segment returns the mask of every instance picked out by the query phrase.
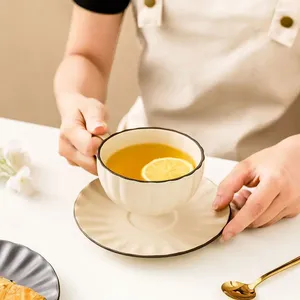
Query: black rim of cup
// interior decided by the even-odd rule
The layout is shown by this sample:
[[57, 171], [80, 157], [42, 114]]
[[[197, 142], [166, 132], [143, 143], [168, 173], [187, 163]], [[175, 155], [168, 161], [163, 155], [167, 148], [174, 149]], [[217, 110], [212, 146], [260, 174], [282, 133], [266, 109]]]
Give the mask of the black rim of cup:
[[[148, 184], [153, 183], [163, 183], [175, 181], [179, 180], [185, 177], [191, 176], [193, 174], [199, 169], [201, 168], [205, 160], [205, 155], [204, 150], [200, 143], [189, 135], [185, 133], [172, 129], [165, 128], [159, 127], [137, 127], [139, 128], [128, 129], [112, 134], [106, 139], [104, 140], [98, 149], [97, 156], [97, 158], [102, 166], [112, 174], [124, 179], [131, 181]], [[108, 168], [102, 160], [100, 156], [100, 153], [102, 148], [104, 144], [112, 138], [125, 132], [131, 131], [144, 130], [154, 130], [152, 129], [157, 130], [168, 131], [176, 133], [184, 136], [188, 138], [192, 141], [197, 145], [201, 152], [202, 157], [200, 161], [196, 167], [190, 172], [189, 173], [177, 178], [161, 181], [145, 181], [134, 179], [120, 175], [120, 174], [116, 173]]]

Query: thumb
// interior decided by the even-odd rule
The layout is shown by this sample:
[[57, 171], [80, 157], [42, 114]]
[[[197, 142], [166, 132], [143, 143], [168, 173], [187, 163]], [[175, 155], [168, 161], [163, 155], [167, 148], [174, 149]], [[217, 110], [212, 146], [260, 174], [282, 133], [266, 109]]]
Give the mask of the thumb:
[[213, 203], [213, 209], [220, 210], [226, 207], [233, 199], [235, 193], [239, 191], [242, 187], [252, 180], [251, 176], [251, 172], [249, 164], [246, 160], [237, 164], [236, 166], [226, 178], [219, 185], [216, 197]]
[[82, 107], [81, 111], [85, 120], [86, 126], [87, 131], [94, 135], [102, 135], [106, 133], [107, 131], [107, 125], [105, 121], [105, 117], [106, 113], [105, 111], [105, 107], [99, 100], [91, 98], [87, 99], [85, 104], [84, 107]]

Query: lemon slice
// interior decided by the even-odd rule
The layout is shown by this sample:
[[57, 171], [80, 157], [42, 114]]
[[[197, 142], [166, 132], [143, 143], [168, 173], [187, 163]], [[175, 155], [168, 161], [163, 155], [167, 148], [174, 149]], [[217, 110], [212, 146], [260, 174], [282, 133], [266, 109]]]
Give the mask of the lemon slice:
[[169, 180], [181, 177], [191, 172], [194, 168], [192, 164], [187, 161], [183, 159], [176, 158], [170, 157], [166, 157], [162, 158], [158, 158], [153, 160], [143, 167], [142, 172], [142, 176], [144, 180], [149, 181], [162, 181]]

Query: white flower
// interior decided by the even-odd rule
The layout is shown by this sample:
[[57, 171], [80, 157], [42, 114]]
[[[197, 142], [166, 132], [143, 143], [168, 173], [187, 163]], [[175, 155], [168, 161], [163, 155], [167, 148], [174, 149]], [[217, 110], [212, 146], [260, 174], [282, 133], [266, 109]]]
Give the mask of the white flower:
[[33, 194], [35, 190], [33, 184], [31, 176], [29, 167], [25, 166], [18, 171], [16, 175], [10, 177], [6, 183], [6, 187], [11, 189], [17, 192], [22, 194], [29, 195]]
[[0, 178], [3, 177], [9, 177], [15, 174], [15, 172], [13, 168], [7, 164], [7, 162], [3, 155], [3, 152], [1, 148], [0, 150]]
[[27, 152], [22, 148], [18, 142], [14, 141], [9, 143], [6, 147], [0, 149], [0, 177], [7, 179], [6, 187], [11, 189], [19, 193], [26, 195], [32, 195], [35, 191], [29, 168], [30, 162], [29, 156]]
[[16, 172], [20, 170], [22, 167], [31, 165], [30, 164], [30, 159], [28, 153], [23, 149], [22, 148], [19, 143], [15, 141], [11, 141], [7, 146], [3, 148], [2, 154], [8, 165], [12, 167]]

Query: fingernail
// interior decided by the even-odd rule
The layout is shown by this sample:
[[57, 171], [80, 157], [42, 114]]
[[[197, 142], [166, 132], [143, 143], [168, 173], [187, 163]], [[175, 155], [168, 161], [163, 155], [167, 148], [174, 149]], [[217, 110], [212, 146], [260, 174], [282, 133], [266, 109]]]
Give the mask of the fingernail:
[[217, 195], [212, 205], [213, 209], [218, 209], [219, 205], [221, 201], [221, 196], [219, 195]]
[[107, 124], [104, 122], [97, 122], [95, 125], [93, 130], [100, 129], [101, 128], [106, 129], [107, 128]]
[[231, 232], [227, 232], [227, 233], [222, 235], [221, 240], [222, 244], [223, 243], [231, 239], [232, 237], [233, 239], [234, 234]]

